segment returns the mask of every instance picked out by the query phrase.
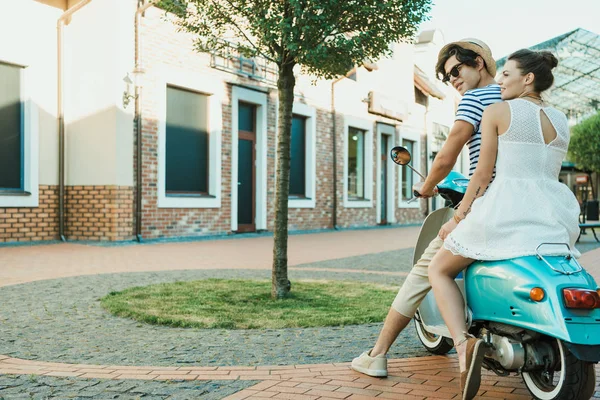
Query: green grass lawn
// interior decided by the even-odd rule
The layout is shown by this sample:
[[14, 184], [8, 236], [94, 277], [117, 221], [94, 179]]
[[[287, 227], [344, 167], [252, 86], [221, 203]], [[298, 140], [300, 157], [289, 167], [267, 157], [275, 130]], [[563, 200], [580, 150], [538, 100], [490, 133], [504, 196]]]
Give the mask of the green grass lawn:
[[284, 300], [274, 300], [270, 298], [271, 288], [271, 281], [209, 279], [205, 280], [159, 284], [149, 286], [129, 288], [121, 292], [113, 292], [101, 299], [102, 306], [115, 315], [134, 319], [141, 322], [179, 327], [242, 329], [311, 327], [336, 326], [382, 322], [395, 296], [397, 288], [365, 283], [329, 281], [293, 281], [290, 297]]

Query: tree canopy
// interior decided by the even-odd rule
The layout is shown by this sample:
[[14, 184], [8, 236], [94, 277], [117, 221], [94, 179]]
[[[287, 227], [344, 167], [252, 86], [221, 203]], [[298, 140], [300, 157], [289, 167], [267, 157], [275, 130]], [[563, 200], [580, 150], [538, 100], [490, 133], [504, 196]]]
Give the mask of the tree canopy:
[[600, 112], [595, 115], [583, 121], [572, 128], [572, 133], [569, 148], [569, 157], [571, 161], [575, 162], [579, 169], [591, 171], [600, 172]]
[[419, 24], [426, 19], [431, 6], [431, 0], [222, 0], [160, 0], [158, 5], [179, 17], [176, 22], [181, 28], [196, 35], [195, 45], [200, 52], [217, 52], [224, 47], [223, 39], [234, 41], [243, 54], [250, 57], [260, 55], [280, 66], [287, 63], [300, 64], [306, 73], [325, 78], [331, 78], [346, 73], [349, 68], [366, 60], [373, 61], [390, 53], [390, 43], [411, 40], [414, 36]]

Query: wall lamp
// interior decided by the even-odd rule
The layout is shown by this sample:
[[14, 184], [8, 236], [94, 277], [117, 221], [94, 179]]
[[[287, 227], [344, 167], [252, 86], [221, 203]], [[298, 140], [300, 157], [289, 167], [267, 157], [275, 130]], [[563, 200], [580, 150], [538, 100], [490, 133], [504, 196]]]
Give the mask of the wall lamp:
[[137, 92], [135, 89], [139, 88], [143, 86], [143, 79], [145, 72], [142, 68], [135, 68], [131, 73], [127, 73], [123, 80], [126, 86], [123, 95], [122, 99], [123, 107], [127, 108], [131, 101], [137, 99]]

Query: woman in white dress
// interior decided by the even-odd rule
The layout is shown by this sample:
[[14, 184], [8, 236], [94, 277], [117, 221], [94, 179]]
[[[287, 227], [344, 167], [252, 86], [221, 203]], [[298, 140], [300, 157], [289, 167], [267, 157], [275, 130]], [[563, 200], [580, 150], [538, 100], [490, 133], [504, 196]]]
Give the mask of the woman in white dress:
[[[553, 84], [552, 70], [557, 64], [557, 59], [550, 52], [536, 52], [524, 49], [510, 55], [498, 81], [504, 101], [486, 107], [482, 122], [482, 142], [479, 160], [463, 200], [456, 211], [453, 219], [441, 228], [439, 235], [444, 241], [444, 246], [433, 258], [429, 267], [429, 276], [440, 311], [453, 337], [459, 358], [463, 399], [469, 399], [475, 396], [480, 385], [483, 350], [481, 339], [467, 338], [463, 298], [454, 280], [458, 274], [475, 260], [499, 260], [535, 254], [536, 247], [541, 243], [568, 243], [577, 255], [574, 245], [578, 235], [579, 204], [567, 186], [558, 181], [561, 164], [567, 152], [569, 140], [569, 129], [566, 116], [561, 112], [545, 104], [540, 95]], [[495, 164], [496, 176], [490, 185]]]

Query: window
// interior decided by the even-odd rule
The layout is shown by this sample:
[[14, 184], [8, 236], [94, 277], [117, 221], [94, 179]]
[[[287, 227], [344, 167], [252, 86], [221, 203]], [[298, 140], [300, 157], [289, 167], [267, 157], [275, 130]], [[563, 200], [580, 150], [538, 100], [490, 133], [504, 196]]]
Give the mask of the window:
[[315, 107], [307, 104], [296, 101], [293, 105], [292, 132], [291, 143], [290, 188], [288, 206], [290, 208], [316, 208], [316, 159], [317, 155], [316, 146], [316, 119], [317, 113]]
[[428, 96], [415, 86], [414, 88], [415, 100], [416, 103], [422, 105], [426, 107], [428, 106]]
[[292, 119], [291, 140], [290, 180], [289, 189], [289, 195], [292, 197], [306, 197], [306, 118], [302, 116], [294, 115]]
[[247, 132], [255, 134], [256, 128], [256, 105], [240, 101], [238, 107], [238, 130]]
[[444, 125], [439, 124], [434, 122], [432, 128], [433, 139], [434, 139], [436, 145], [440, 147], [443, 145], [447, 138], [449, 133], [449, 127]]
[[352, 127], [351, 126], [348, 130], [348, 180], [347, 191], [349, 200], [362, 200], [366, 198], [365, 193], [365, 131]]
[[[412, 193], [413, 179], [413, 172], [410, 168], [404, 167], [402, 170], [402, 201], [406, 201], [411, 199], [413, 197]], [[415, 141], [404, 139], [402, 141], [402, 146], [404, 147], [411, 153], [413, 161], [420, 156], [415, 153], [416, 146], [415, 145]], [[411, 161], [411, 165], [415, 164]]]
[[167, 91], [166, 144], [166, 194], [172, 196], [209, 195], [209, 143], [210, 139], [208, 131], [208, 96], [198, 93], [174, 87], [168, 86]]
[[[423, 131], [410, 127], [405, 126], [400, 128], [400, 140], [399, 144], [407, 149], [411, 154], [411, 160], [410, 165], [417, 171], [422, 172], [421, 167], [421, 144]], [[407, 202], [412, 198], [412, 187], [415, 182], [420, 179], [418, 175], [409, 168], [405, 167], [400, 169], [398, 175], [398, 208], [420, 208], [420, 201]]]
[[0, 190], [24, 190], [24, 108], [22, 100], [22, 85], [21, 78], [23, 68], [7, 64], [0, 63]]
[[28, 94], [28, 85], [30, 73], [30, 68], [9, 61], [0, 63], [0, 207], [39, 207], [39, 145], [38, 130], [39, 124], [38, 109]]
[[187, 70], [174, 67], [163, 67], [160, 72], [156, 87], [158, 152], [158, 179], [156, 185], [159, 208], [221, 208], [221, 166], [222, 162], [221, 149], [223, 122], [223, 106], [226, 95], [226, 88], [225, 84], [210, 77]]
[[373, 208], [373, 190], [375, 186], [374, 166], [376, 165], [373, 132], [374, 123], [372, 120], [353, 117], [345, 115], [344, 118], [344, 134], [343, 155], [344, 159], [343, 176], [343, 207], [348, 208]]

